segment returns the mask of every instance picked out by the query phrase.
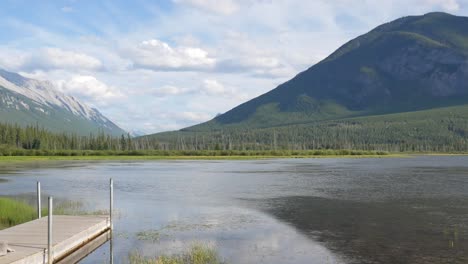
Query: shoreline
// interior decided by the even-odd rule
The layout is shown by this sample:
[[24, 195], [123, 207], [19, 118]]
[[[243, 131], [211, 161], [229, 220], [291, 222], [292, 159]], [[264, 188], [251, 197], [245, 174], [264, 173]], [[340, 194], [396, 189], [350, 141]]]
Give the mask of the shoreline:
[[53, 161], [135, 161], [180, 160], [232, 160], [255, 160], [278, 159], [308, 159], [339, 158], [345, 159], [372, 158], [408, 158], [416, 156], [468, 156], [468, 153], [391, 153], [383, 155], [376, 154], [348, 155], [276, 155], [218, 155], [214, 156], [206, 155], [129, 155], [101, 155], [79, 156], [0, 156], [0, 164], [10, 162], [30, 162]]
[[226, 156], [0, 156], [0, 164], [11, 162], [30, 162], [53, 161], [141, 161], [174, 160], [219, 160], [255, 160], [278, 159], [311, 159], [318, 158], [316, 159], [331, 158], [344, 158], [342, 159], [350, 158], [354, 159], [363, 158], [398, 158], [409, 157], [412, 155], [406, 154], [389, 154], [385, 155], [291, 155], [275, 156], [271, 155], [241, 156], [236, 155]]

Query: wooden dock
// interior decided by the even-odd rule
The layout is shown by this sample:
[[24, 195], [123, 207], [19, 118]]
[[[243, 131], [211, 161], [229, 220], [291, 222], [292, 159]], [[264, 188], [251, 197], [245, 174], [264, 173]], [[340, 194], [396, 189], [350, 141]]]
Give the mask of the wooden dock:
[[[110, 239], [111, 233], [111, 220], [109, 216], [65, 216], [53, 215], [52, 248], [53, 263], [76, 263], [95, 249]], [[15, 264], [43, 264], [48, 263], [48, 217], [42, 217], [42, 218], [29, 222], [6, 229], [0, 231], [0, 241], [6, 242], [13, 251], [4, 256], [0, 256], [0, 264], [14, 263]]]

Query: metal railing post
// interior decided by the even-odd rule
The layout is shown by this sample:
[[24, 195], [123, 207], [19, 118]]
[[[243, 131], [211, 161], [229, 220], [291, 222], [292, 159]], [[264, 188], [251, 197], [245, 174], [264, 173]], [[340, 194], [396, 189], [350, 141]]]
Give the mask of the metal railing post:
[[41, 186], [39, 181], [37, 181], [37, 210], [38, 218], [41, 218]]
[[113, 180], [111, 177], [110, 182], [110, 206], [109, 211], [110, 221], [110, 229], [113, 230]]
[[52, 225], [53, 205], [53, 197], [48, 197], [48, 262], [46, 263], [51, 264], [53, 263], [53, 255], [52, 248], [53, 244], [52, 239], [53, 241], [52, 232]]
[[114, 263], [113, 259], [113, 180], [114, 179], [110, 178], [110, 202], [109, 206], [110, 206], [109, 210], [110, 228], [110, 264], [112, 264]]

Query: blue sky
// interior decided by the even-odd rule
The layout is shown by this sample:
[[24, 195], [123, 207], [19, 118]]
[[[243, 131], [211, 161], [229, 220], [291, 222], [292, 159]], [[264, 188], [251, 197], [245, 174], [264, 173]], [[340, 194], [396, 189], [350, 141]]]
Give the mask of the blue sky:
[[95, 107], [126, 130], [150, 133], [178, 129], [205, 121], [273, 88], [323, 59], [345, 42], [381, 24], [405, 15], [420, 15], [434, 10], [468, 16], [468, 0], [383, 0], [379, 1], [323, 0], [306, 1], [300, 0], [229, 0], [105, 1], [77, 0], [45, 1], [5, 0], [0, 3], [0, 32], [0, 67], [23, 74], [28, 77], [54, 82], [59, 90], [77, 97]]

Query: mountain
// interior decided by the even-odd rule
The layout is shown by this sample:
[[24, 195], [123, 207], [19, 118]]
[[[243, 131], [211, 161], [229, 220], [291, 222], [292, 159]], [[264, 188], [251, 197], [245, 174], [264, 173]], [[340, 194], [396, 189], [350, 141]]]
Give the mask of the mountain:
[[146, 135], [146, 133], [140, 130], [133, 130], [129, 132], [130, 136], [133, 137], [140, 137]]
[[0, 69], [0, 121], [6, 123], [15, 123], [21, 125], [38, 125], [46, 128], [54, 132], [71, 132], [84, 135], [101, 131], [117, 136], [126, 133], [126, 132], [100, 113], [97, 109], [91, 108], [80, 102], [76, 98], [64, 94], [58, 91], [51, 82], [46, 81], [42, 81], [26, 78], [16, 73], [6, 71]]
[[468, 151], [468, 18], [442, 13], [430, 13], [425, 15], [404, 17], [382, 25], [346, 43], [325, 59], [272, 90], [204, 123], [172, 132], [161, 133], [147, 136], [168, 148], [185, 149], [202, 149], [211, 148], [252, 150], [259, 149], [303, 149], [336, 148], [371, 149], [398, 151]]
[[231, 126], [266, 127], [289, 124], [298, 124], [312, 121], [410, 111], [468, 103], [468, 18], [455, 16], [444, 13], [431, 13], [421, 16], [408, 16], [380, 26], [366, 34], [349, 41], [325, 59], [271, 91], [238, 106], [206, 123], [185, 129], [187, 131], [219, 129]]

